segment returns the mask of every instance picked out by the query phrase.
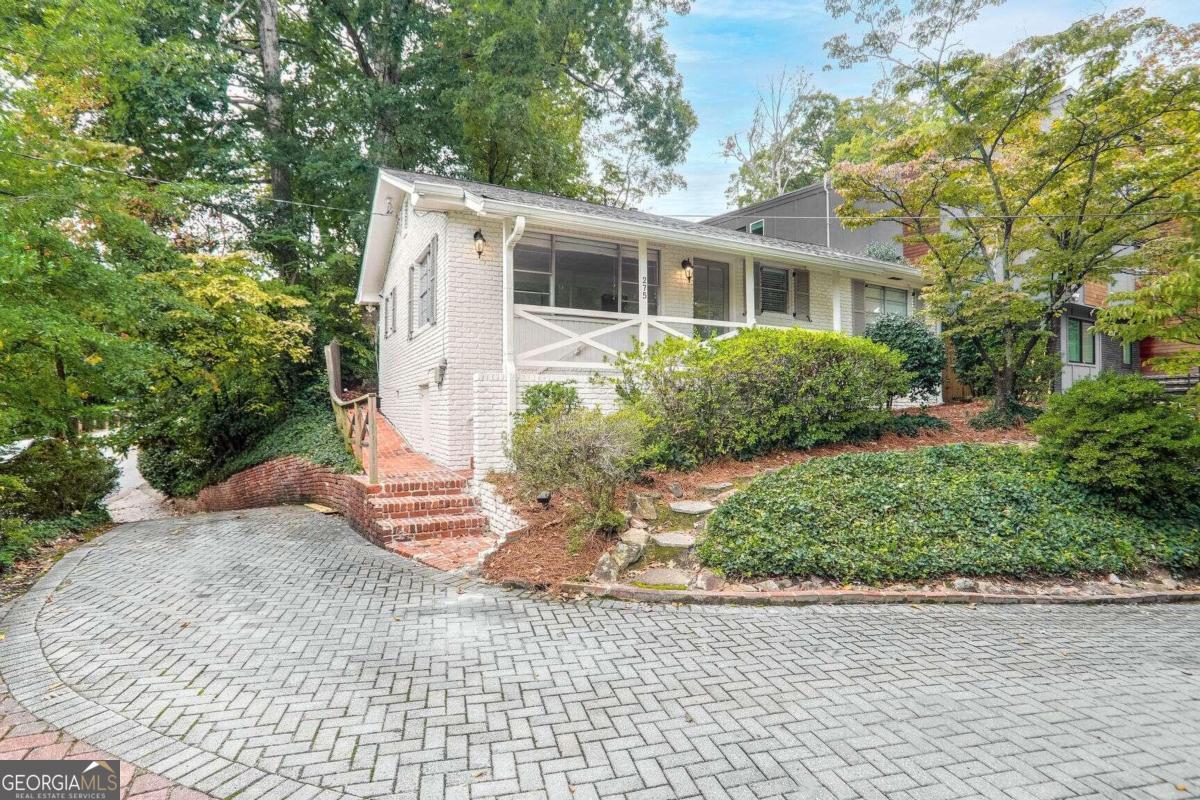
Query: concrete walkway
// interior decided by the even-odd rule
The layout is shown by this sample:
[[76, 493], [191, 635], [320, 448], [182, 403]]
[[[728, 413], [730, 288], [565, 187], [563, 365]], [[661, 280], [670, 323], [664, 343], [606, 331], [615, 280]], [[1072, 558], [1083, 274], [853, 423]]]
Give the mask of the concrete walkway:
[[116, 457], [116, 463], [119, 470], [118, 484], [103, 502], [114, 522], [122, 523], [161, 518], [171, 516], [172, 510], [169, 499], [149, 484], [141, 474], [138, 467], [138, 454], [136, 449], [125, 456]]
[[903, 798], [1200, 797], [1200, 607], [880, 607], [726, 608], [628, 605], [610, 601], [556, 602], [486, 586], [411, 563], [360, 540], [341, 520], [290, 507], [157, 520], [125, 525], [67, 556], [7, 615], [0, 670], [12, 696], [34, 715], [96, 747], [214, 797], [540, 798], [547, 800], [594, 798]]

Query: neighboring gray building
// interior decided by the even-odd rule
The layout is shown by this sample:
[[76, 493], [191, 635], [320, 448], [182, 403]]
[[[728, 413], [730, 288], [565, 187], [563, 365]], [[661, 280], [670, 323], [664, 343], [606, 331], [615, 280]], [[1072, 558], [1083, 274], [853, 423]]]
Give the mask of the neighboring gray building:
[[849, 230], [842, 225], [835, 210], [845, 201], [835, 190], [820, 183], [814, 184], [741, 208], [707, 219], [704, 223], [749, 233], [823, 246], [849, 254], [864, 254], [871, 241], [886, 244], [901, 252], [901, 246], [898, 240], [902, 230], [900, 223], [891, 221], [879, 222], [864, 228]]

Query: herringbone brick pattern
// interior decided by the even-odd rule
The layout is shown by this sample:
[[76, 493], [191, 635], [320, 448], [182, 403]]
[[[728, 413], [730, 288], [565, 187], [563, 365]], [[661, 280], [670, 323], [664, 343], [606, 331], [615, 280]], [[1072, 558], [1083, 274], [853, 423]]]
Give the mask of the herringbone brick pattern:
[[1200, 607], [845, 607], [767, 608], [639, 606], [606, 601], [558, 602], [490, 587], [422, 567], [370, 546], [340, 521], [291, 507], [151, 521], [124, 526], [63, 560], [8, 616], [0, 664], [13, 695], [37, 714], [124, 758], [217, 797], [294, 797], [507, 798], [664, 800], [681, 798], [1171, 798], [1200, 795]]

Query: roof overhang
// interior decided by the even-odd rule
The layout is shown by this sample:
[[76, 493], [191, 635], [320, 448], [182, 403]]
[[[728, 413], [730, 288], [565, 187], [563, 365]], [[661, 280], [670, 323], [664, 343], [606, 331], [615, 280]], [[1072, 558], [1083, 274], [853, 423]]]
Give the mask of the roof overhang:
[[357, 295], [358, 304], [379, 303], [399, 210], [406, 195], [415, 209], [430, 211], [462, 211], [483, 216], [514, 218], [523, 215], [531, 226], [565, 228], [573, 232], [611, 236], [623, 239], [645, 239], [661, 244], [747, 256], [784, 265], [813, 267], [857, 277], [888, 278], [910, 282], [921, 282], [921, 272], [911, 266], [851, 255], [803, 252], [769, 243], [732, 240], [720, 231], [680, 231], [648, 221], [606, 218], [533, 204], [482, 197], [460, 187], [431, 180], [408, 181], [380, 170], [376, 185]]

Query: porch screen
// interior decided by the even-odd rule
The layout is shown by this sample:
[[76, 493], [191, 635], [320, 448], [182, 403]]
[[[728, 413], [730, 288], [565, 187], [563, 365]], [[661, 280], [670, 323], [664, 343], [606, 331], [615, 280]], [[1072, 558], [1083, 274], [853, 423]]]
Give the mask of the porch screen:
[[[526, 232], [514, 249], [514, 303], [613, 312], [637, 313], [639, 304], [638, 259], [636, 247], [571, 237]], [[648, 250], [648, 293], [649, 313], [658, 314], [659, 268], [660, 256], [658, 250]]]

